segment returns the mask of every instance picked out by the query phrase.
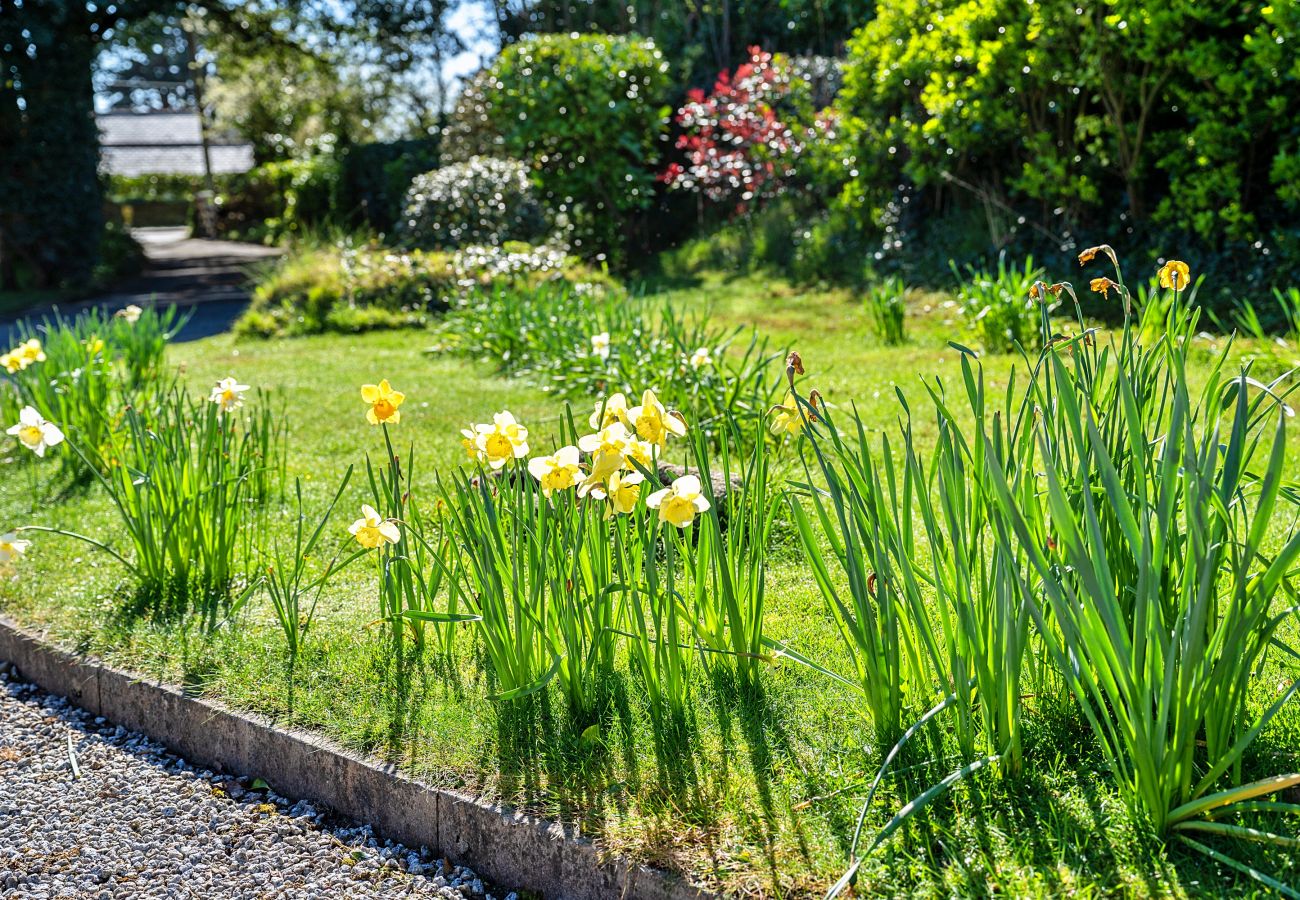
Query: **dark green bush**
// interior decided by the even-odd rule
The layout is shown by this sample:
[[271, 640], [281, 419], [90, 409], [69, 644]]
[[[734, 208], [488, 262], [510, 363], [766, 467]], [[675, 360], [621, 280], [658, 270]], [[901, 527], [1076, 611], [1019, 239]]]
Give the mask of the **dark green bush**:
[[883, 5], [849, 44], [842, 91], [836, 104], [838, 136], [822, 182], [863, 230], [879, 230], [897, 220], [902, 204], [931, 220], [969, 209], [983, 236], [984, 255], [1013, 244], [1020, 255], [1036, 245], [1060, 252], [1076, 242], [1156, 246], [1204, 266], [1213, 258], [1249, 275], [1300, 264], [1293, 241], [1300, 212], [1300, 134], [1293, 126], [1300, 113], [1300, 7], [1295, 4], [1208, 4], [1182, 0], [1156, 5], [1120, 0], [1088, 6], [1057, 0], [1028, 4], [1015, 0], [975, 4], [953, 0], [905, 0]]
[[339, 176], [337, 210], [348, 225], [367, 226], [377, 231], [391, 233], [401, 215], [405, 196], [412, 179], [419, 174], [436, 168], [440, 162], [439, 150], [440, 142], [436, 137], [351, 145], [340, 151], [341, 170]]
[[710, 270], [733, 272], [771, 271], [781, 273], [803, 283], [835, 282], [852, 284], [861, 278], [868, 255], [861, 232], [846, 215], [838, 211], [810, 212], [808, 203], [799, 198], [785, 197], [748, 215], [735, 218], [662, 254], [659, 261], [663, 273], [671, 277], [686, 277]]
[[651, 40], [586, 33], [582, 35], [545, 35], [508, 45], [486, 74], [470, 82], [460, 96], [446, 140], [448, 155], [460, 160], [476, 155], [502, 156], [529, 161], [548, 211], [569, 218], [573, 227], [573, 248], [589, 259], [605, 252], [619, 257], [634, 214], [648, 206], [654, 193], [654, 180], [668, 109], [663, 105], [670, 89], [665, 61]]

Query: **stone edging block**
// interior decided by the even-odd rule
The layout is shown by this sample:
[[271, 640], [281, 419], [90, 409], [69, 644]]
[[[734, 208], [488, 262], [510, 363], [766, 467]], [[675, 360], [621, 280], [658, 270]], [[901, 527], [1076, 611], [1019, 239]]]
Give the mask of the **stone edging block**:
[[557, 900], [705, 900], [715, 895], [692, 887], [675, 875], [602, 854], [594, 844], [561, 825], [450, 791], [429, 787], [387, 766], [368, 761], [316, 735], [278, 728], [273, 723], [132, 675], [58, 649], [0, 615], [0, 659], [15, 665], [23, 678], [93, 714], [159, 741], [188, 761], [224, 773], [264, 778], [279, 795], [318, 802], [345, 816], [372, 825], [378, 834], [411, 846], [424, 846], [503, 886], [529, 891]]

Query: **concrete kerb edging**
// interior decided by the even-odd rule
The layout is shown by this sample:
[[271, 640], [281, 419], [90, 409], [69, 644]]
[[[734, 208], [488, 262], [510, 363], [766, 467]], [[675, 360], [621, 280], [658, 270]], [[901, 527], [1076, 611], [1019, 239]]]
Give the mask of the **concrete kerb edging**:
[[59, 649], [0, 615], [0, 660], [8, 662], [28, 681], [114, 723], [155, 739], [192, 763], [225, 773], [262, 778], [280, 795], [322, 803], [342, 815], [371, 825], [379, 835], [412, 846], [424, 846], [506, 887], [530, 891], [555, 900], [701, 900], [715, 896], [692, 887], [674, 875], [608, 856], [566, 827], [450, 791], [434, 788], [342, 749], [319, 736], [278, 728], [266, 721], [181, 692], [173, 686], [153, 683]]

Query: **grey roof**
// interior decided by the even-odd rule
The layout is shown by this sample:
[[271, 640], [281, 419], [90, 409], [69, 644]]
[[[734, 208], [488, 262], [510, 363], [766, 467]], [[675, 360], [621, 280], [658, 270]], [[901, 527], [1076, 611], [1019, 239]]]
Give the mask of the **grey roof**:
[[[101, 134], [101, 156], [103, 170], [118, 175], [175, 174], [203, 175], [203, 163], [199, 117], [196, 111], [158, 111], [149, 113], [116, 112], [99, 115], [97, 119]], [[228, 135], [212, 134], [210, 138], [210, 156], [213, 172], [217, 174], [245, 172], [254, 166], [252, 145]]]

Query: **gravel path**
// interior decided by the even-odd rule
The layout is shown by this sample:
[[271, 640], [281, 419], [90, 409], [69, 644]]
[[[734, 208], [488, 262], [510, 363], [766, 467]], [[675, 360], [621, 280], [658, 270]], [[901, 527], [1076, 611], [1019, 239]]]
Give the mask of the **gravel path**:
[[116, 900], [120, 898], [492, 898], [473, 872], [400, 845], [376, 842], [370, 828], [323, 814], [306, 801], [295, 804], [243, 781], [195, 769], [150, 740], [105, 722], [0, 671], [0, 897], [30, 900], [71, 897]]

